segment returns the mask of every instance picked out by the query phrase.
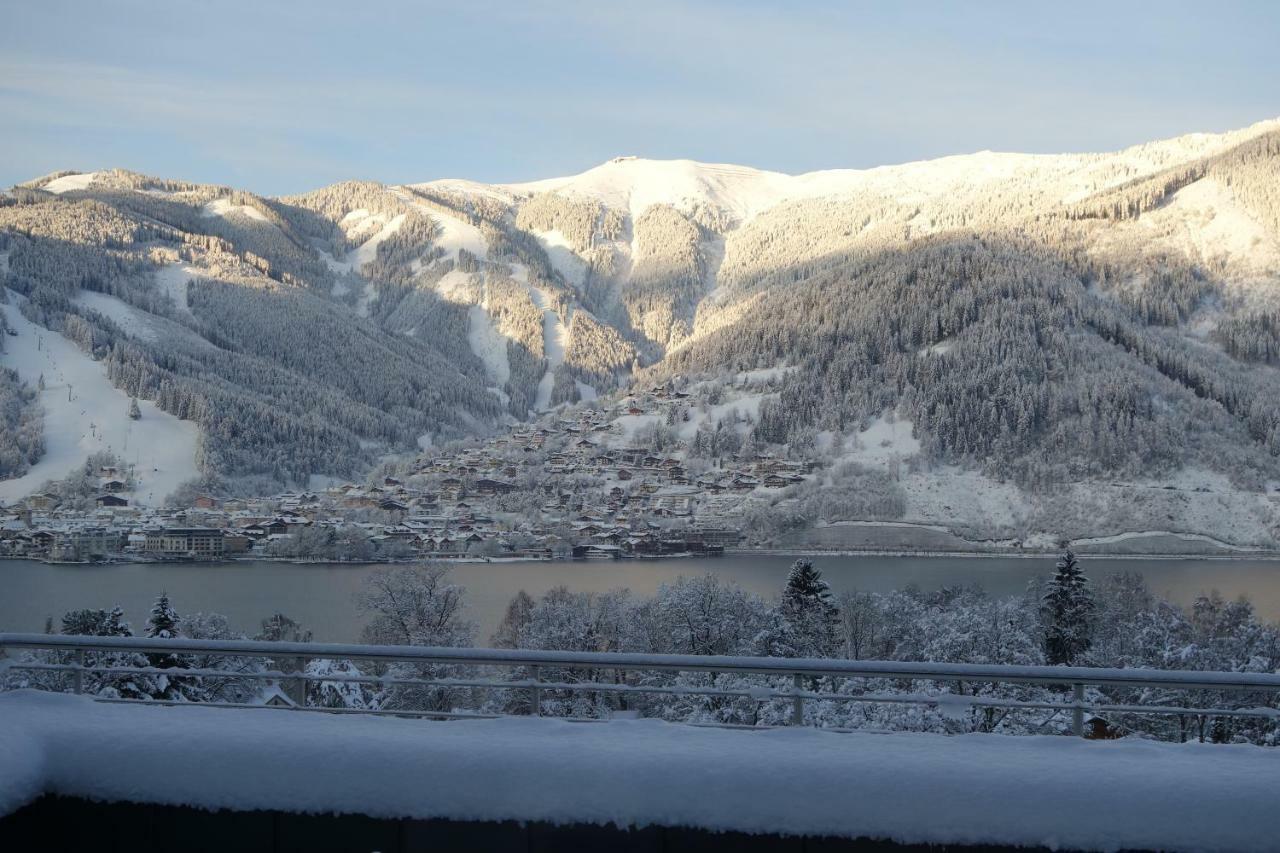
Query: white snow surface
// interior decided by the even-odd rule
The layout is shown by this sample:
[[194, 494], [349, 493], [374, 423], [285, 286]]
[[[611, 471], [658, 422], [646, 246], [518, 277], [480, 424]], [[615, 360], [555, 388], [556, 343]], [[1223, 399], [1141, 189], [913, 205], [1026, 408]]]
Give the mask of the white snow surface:
[[190, 280], [199, 274], [198, 270], [181, 262], [175, 262], [164, 266], [155, 272], [155, 282], [160, 289], [168, 294], [180, 313], [192, 315], [187, 301]]
[[94, 799], [243, 810], [268, 809], [307, 813], [360, 813], [379, 818], [545, 821], [556, 823], [685, 826], [720, 831], [883, 838], [904, 843], [1042, 845], [1053, 848], [1271, 851], [1280, 829], [1280, 811], [1273, 806], [1280, 770], [1271, 749], [1246, 745], [1168, 744], [1137, 740], [1093, 741], [1057, 736], [836, 733], [805, 728], [752, 731], [710, 729], [649, 720], [618, 720], [596, 725], [532, 718], [441, 722], [274, 711], [103, 705], [84, 697], [16, 690], [0, 697], [0, 815], [46, 792]]
[[150, 319], [151, 315], [114, 296], [93, 291], [83, 290], [73, 299], [77, 303], [106, 316], [130, 336], [145, 341], [154, 341], [158, 337]]
[[64, 337], [30, 322], [17, 308], [18, 295], [10, 294], [10, 303], [0, 306], [10, 327], [19, 333], [6, 339], [6, 349], [0, 356], [0, 363], [17, 371], [34, 389], [43, 374], [46, 386], [37, 399], [44, 410], [45, 455], [22, 477], [0, 481], [0, 500], [13, 501], [37, 491], [48, 479], [62, 479], [83, 463], [90, 454], [100, 451], [111, 451], [133, 468], [138, 485], [131, 496], [137, 503], [157, 505], [181, 483], [198, 475], [195, 460], [199, 436], [197, 425], [162, 411], [149, 401], [139, 400], [142, 417], [137, 422], [126, 417], [131, 397], [108, 382], [105, 365], [92, 359]]
[[573, 249], [567, 237], [561, 232], [555, 229], [547, 231], [533, 231], [534, 236], [538, 239], [552, 266], [567, 282], [574, 286], [580, 286], [584, 283], [587, 264]]
[[867, 169], [837, 169], [790, 175], [738, 165], [705, 163], [689, 160], [657, 160], [621, 156], [576, 175], [505, 185], [485, 185], [470, 181], [444, 180], [421, 185], [467, 194], [482, 195], [503, 200], [544, 192], [594, 200], [628, 213], [633, 222], [651, 205], [670, 205], [685, 212], [704, 206], [722, 211], [742, 223], [784, 202], [856, 194], [883, 195], [909, 204], [948, 196], [983, 194], [990, 185], [1015, 180], [1049, 181], [1062, 201], [1073, 201], [1110, 186], [1224, 150], [1263, 133], [1280, 128], [1280, 118], [1221, 134], [1196, 133], [1107, 153], [1030, 155], [987, 151]]
[[98, 173], [92, 172], [62, 176], [44, 185], [43, 189], [48, 192], [59, 194], [70, 191], [81, 190], [88, 188]]
[[529, 294], [536, 307], [543, 312], [544, 354], [547, 360], [547, 369], [539, 383], [534, 404], [535, 411], [545, 411], [549, 409], [551, 396], [554, 386], [554, 370], [564, 362], [566, 349], [568, 342], [568, 332], [566, 324], [554, 308], [550, 294], [540, 288], [530, 288]]
[[380, 230], [348, 255], [345, 261], [355, 269], [358, 270], [375, 258], [378, 245], [399, 230], [405, 220], [405, 214], [399, 214], [382, 226]]
[[468, 222], [453, 216], [447, 215], [435, 209], [426, 210], [441, 229], [433, 244], [445, 251], [445, 258], [457, 260], [459, 249], [464, 249], [481, 260], [487, 259], [487, 244], [480, 230]]
[[255, 208], [248, 205], [236, 205], [226, 198], [218, 198], [202, 206], [202, 216], [209, 217], [228, 217], [232, 215], [237, 215], [261, 222], [269, 222], [268, 217]]
[[470, 306], [468, 313], [469, 320], [467, 338], [471, 349], [482, 362], [491, 380], [500, 389], [510, 378], [510, 365], [507, 350], [507, 340], [494, 326], [486, 310], [480, 304]]
[[865, 465], [882, 466], [914, 456], [920, 449], [920, 443], [914, 436], [914, 428], [911, 421], [902, 419], [891, 420], [881, 417], [876, 419], [864, 430], [846, 440], [842, 461], [853, 461]]

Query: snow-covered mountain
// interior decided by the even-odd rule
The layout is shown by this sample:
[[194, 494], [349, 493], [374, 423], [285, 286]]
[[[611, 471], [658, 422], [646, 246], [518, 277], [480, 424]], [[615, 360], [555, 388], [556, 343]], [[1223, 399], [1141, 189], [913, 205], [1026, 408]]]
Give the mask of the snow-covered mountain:
[[[200, 439], [163, 464], [178, 476], [216, 473], [243, 487], [358, 473], [385, 457], [642, 383], [776, 373], [753, 428], [756, 441], [795, 453], [829, 453], [888, 417], [911, 426], [913, 476], [948, 471], [1023, 494], [1048, 494], [1072, 482], [1137, 482], [1205, 470], [1256, 498], [1263, 528], [1280, 450], [1280, 119], [1226, 134], [1196, 134], [1107, 154], [1028, 155], [987, 152], [864, 170], [832, 170], [793, 176], [739, 166], [621, 157], [574, 176], [502, 186], [448, 179], [394, 186], [352, 181], [285, 199], [116, 171], [54, 174], [14, 188], [0, 202], [0, 266], [9, 336], [0, 363], [17, 371], [0, 379], [8, 428], [0, 452], [1, 498], [11, 498], [82, 450], [98, 449], [99, 425], [124, 417], [124, 411], [84, 411], [66, 439], [54, 432], [53, 382], [39, 390], [30, 337], [58, 334], [74, 344], [50, 370], [77, 377], [72, 395], [109, 382], [106, 409], [131, 396], [153, 404], [143, 415], [193, 425]], [[37, 439], [42, 404], [45, 448]]]

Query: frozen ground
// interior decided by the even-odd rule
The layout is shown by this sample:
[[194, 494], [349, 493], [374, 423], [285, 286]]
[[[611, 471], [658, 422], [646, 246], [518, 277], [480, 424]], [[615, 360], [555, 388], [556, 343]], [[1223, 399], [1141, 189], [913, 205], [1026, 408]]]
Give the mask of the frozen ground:
[[698, 827], [713, 830], [883, 838], [908, 843], [1042, 845], [1051, 848], [1272, 851], [1280, 834], [1280, 811], [1274, 807], [1280, 767], [1273, 750], [1259, 747], [981, 735], [834, 733], [805, 728], [755, 731], [709, 729], [650, 720], [619, 720], [597, 725], [531, 718], [440, 722], [255, 710], [98, 705], [88, 698], [18, 690], [0, 697], [0, 815], [47, 792], [84, 798], [245, 810], [268, 809], [310, 813], [349, 812], [373, 816]]
[[127, 418], [130, 397], [109, 383], [105, 367], [60, 335], [29, 322], [17, 308], [18, 295], [10, 294], [10, 303], [0, 306], [10, 327], [19, 334], [6, 339], [6, 349], [0, 356], [0, 364], [15, 369], [34, 389], [43, 375], [46, 389], [38, 395], [44, 410], [45, 455], [22, 477], [0, 482], [0, 500], [14, 501], [38, 490], [47, 480], [64, 478], [96, 451], [111, 451], [133, 467], [138, 486], [131, 496], [139, 503], [157, 505], [181, 483], [198, 475], [195, 459], [199, 431], [194, 423], [179, 420], [148, 401], [139, 400], [142, 418], [136, 421]]

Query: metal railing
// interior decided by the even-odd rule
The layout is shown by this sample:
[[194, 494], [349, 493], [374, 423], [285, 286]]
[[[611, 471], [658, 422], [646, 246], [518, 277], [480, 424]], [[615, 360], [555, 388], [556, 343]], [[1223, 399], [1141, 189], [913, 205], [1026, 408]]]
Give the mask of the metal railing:
[[[789, 724], [802, 726], [806, 701], [967, 706], [978, 708], [1069, 712], [1073, 734], [1085, 736], [1085, 713], [1264, 718], [1280, 723], [1280, 674], [1258, 673], [934, 663], [920, 662], [583, 652], [229, 640], [163, 639], [0, 633], [0, 669], [69, 674], [71, 692], [84, 693], [86, 673], [267, 681], [288, 687], [296, 710], [440, 718], [492, 718], [501, 714], [453, 710], [334, 708], [306, 703], [311, 682], [352, 683], [405, 687], [472, 688], [530, 693], [530, 713], [540, 714], [547, 691], [741, 698], [761, 702], [780, 700], [790, 704]], [[804, 688], [816, 679], [916, 682], [1039, 685], [1070, 694], [1070, 701], [1028, 700], [954, 693], [886, 692], [828, 692]], [[1263, 694], [1266, 704], [1249, 707], [1203, 707], [1157, 704], [1121, 704], [1086, 699], [1086, 687], [1125, 687], [1186, 692]], [[440, 677], [306, 672], [307, 662], [323, 659], [373, 662], [382, 669], [397, 664], [462, 667], [466, 670], [524, 669], [525, 678]], [[134, 653], [139, 655], [204, 656], [265, 659], [288, 668], [236, 670], [182, 666], [125, 666], [88, 659], [108, 653]], [[732, 686], [635, 683], [635, 673], [688, 672], [772, 677], [773, 685]], [[544, 671], [566, 668], [597, 677], [581, 681], [545, 681]], [[62, 653], [60, 662], [20, 659], [6, 651], [39, 650]], [[192, 704], [171, 699], [101, 699], [146, 704]], [[245, 703], [201, 702], [216, 707], [262, 707]]]

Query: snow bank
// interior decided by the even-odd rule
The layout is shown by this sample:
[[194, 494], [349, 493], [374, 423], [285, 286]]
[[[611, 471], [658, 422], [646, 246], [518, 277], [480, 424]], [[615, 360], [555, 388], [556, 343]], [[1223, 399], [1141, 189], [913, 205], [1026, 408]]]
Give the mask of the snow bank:
[[361, 813], [376, 817], [681, 826], [751, 832], [888, 838], [907, 843], [1009, 844], [1092, 849], [1271, 850], [1280, 828], [1280, 813], [1274, 807], [1280, 764], [1267, 748], [1043, 737], [840, 734], [811, 729], [719, 730], [639, 719], [592, 724], [525, 718], [450, 723], [250, 710], [99, 705], [87, 698], [18, 690], [0, 697], [0, 813], [45, 792], [88, 798], [216, 808]]
[[103, 364], [94, 360], [62, 336], [31, 323], [15, 306], [19, 297], [13, 296], [9, 304], [0, 306], [10, 327], [19, 334], [6, 339], [6, 349], [0, 356], [0, 364], [14, 369], [34, 388], [43, 375], [46, 389], [38, 395], [44, 411], [45, 455], [22, 477], [0, 482], [0, 500], [14, 501], [34, 492], [47, 480], [65, 477], [84, 462], [90, 454], [100, 451], [111, 451], [133, 467], [138, 486], [132, 495], [137, 502], [156, 505], [181, 483], [198, 475], [195, 460], [198, 437], [198, 427], [160, 410], [151, 401], [138, 401], [143, 416], [137, 422], [126, 417], [131, 397], [110, 384]]

